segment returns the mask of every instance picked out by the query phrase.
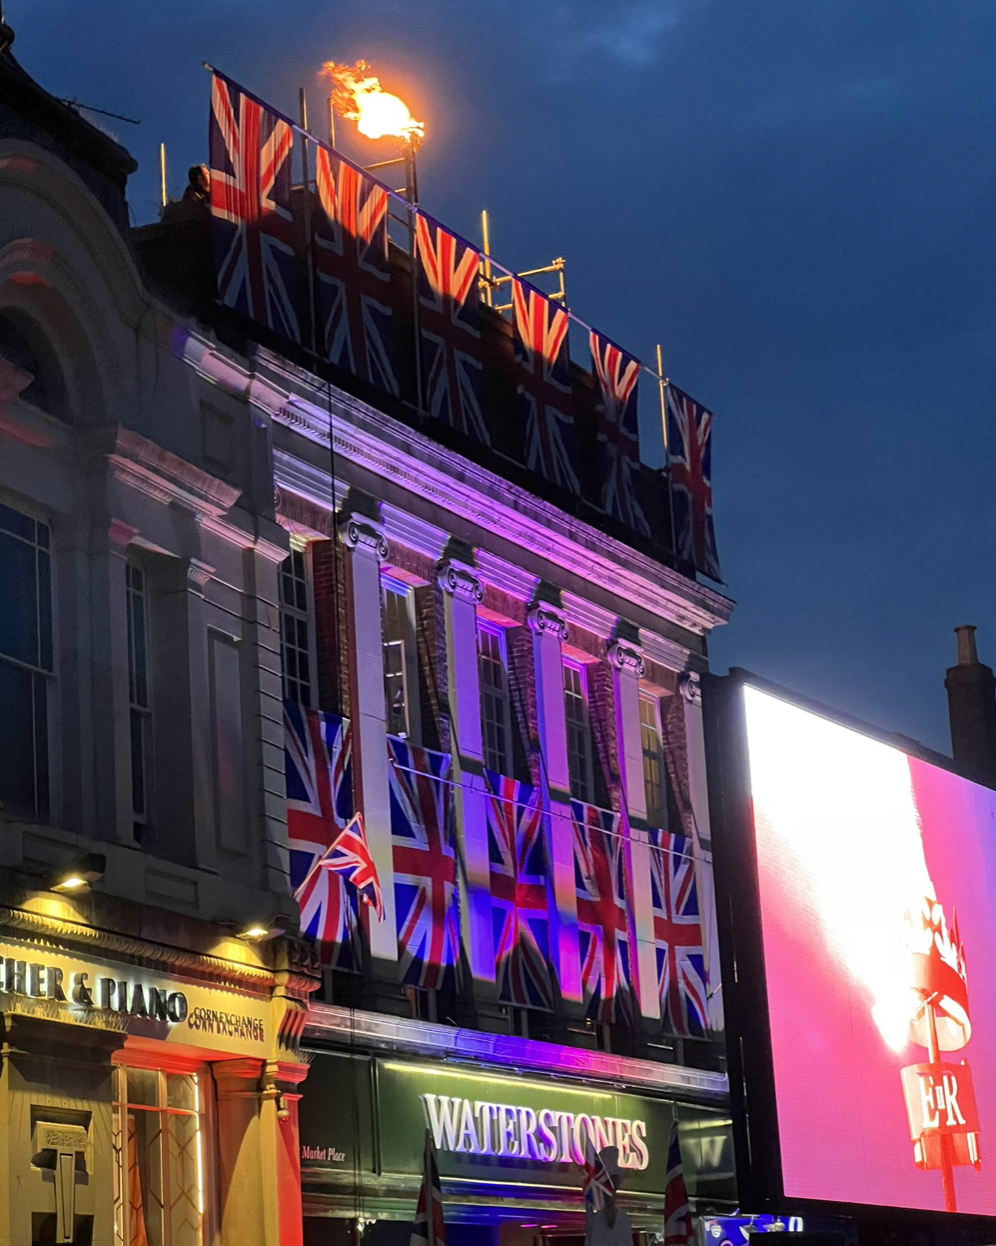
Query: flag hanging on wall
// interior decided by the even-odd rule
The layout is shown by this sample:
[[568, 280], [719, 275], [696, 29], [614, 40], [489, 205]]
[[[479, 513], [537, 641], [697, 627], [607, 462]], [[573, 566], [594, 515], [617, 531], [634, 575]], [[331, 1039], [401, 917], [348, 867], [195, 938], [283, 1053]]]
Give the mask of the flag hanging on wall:
[[650, 829], [651, 886], [658, 987], [663, 1028], [670, 1033], [685, 1037], [705, 1037], [708, 1030], [707, 983], [704, 944], [701, 925], [691, 840], [683, 836], [656, 829]]
[[514, 278], [511, 283], [514, 318], [519, 402], [525, 429], [525, 461], [528, 468], [561, 488], [576, 493], [580, 492], [577, 470], [577, 450], [572, 409], [568, 347], [568, 316], [564, 310], [526, 283]]
[[319, 204], [314, 216], [314, 260], [316, 280], [316, 318], [319, 350], [334, 364], [390, 394], [400, 393], [394, 363], [387, 225], [388, 190], [323, 145], [316, 143], [316, 180]]
[[639, 468], [639, 440], [637, 390], [640, 366], [635, 357], [628, 355], [607, 338], [592, 329], [589, 338], [594, 374], [600, 386], [597, 401], [599, 461], [602, 490], [601, 504], [604, 511], [636, 531], [648, 535], [650, 530], [636, 496], [634, 478]]
[[605, 1023], [632, 1020], [633, 1000], [624, 841], [620, 833], [620, 815], [579, 801], [571, 801], [574, 835], [574, 856], [582, 984], [587, 1017]]
[[297, 294], [294, 226], [291, 211], [291, 157], [293, 149], [293, 129], [287, 120], [217, 72], [212, 77], [212, 95], [209, 127], [210, 197], [218, 296], [223, 304], [294, 342], [300, 341], [300, 327], [296, 307]]
[[431, 1134], [427, 1129], [423, 1163], [422, 1180], [419, 1193], [413, 1230], [409, 1240], [409, 1246], [446, 1246], [445, 1227], [442, 1195], [435, 1146]]
[[668, 1151], [664, 1211], [664, 1246], [690, 1246], [694, 1239], [691, 1211], [684, 1180], [677, 1120], [673, 1120], [671, 1128]]
[[383, 921], [385, 916], [382, 893], [376, 867], [370, 851], [361, 814], [356, 812], [336, 837], [321, 864], [325, 869], [338, 874], [356, 891], [358, 898], [375, 912], [378, 921]]
[[399, 970], [402, 983], [432, 990], [454, 981], [459, 969], [459, 941], [453, 807], [449, 755], [410, 746], [403, 740], [388, 736], [391, 820], [399, 953]]
[[491, 441], [483, 416], [481, 345], [479, 318], [479, 252], [422, 213], [415, 214], [418, 273], [422, 403], [428, 413], [487, 445]]
[[712, 413], [669, 382], [666, 388], [666, 407], [668, 463], [676, 551], [680, 557], [714, 580], [721, 582], [712, 511], [711, 450]]
[[351, 730], [348, 720], [287, 701], [284, 707], [288, 839], [290, 852], [290, 884], [300, 906], [302, 932], [317, 941], [322, 961], [333, 968], [359, 970], [357, 894], [340, 875], [320, 865], [353, 813]]
[[549, 1010], [553, 1007], [552, 974], [550, 962], [547, 858], [544, 839], [544, 823], [539, 789], [485, 769], [491, 900], [499, 1001], [519, 1007]]

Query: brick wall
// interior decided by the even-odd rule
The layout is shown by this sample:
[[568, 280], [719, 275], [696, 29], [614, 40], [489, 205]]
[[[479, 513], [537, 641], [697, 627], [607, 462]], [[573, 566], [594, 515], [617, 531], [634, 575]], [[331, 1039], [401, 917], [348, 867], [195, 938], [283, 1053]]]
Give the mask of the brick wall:
[[537, 704], [533, 647], [533, 633], [525, 624], [506, 629], [506, 646], [511, 704], [513, 777], [522, 781], [529, 781], [535, 786], [540, 785], [542, 777], [537, 729]]
[[320, 709], [349, 716], [348, 643], [348, 611], [346, 551], [337, 541], [313, 541], [311, 548], [316, 637], [318, 697]]
[[421, 738], [423, 746], [437, 751], [450, 752], [452, 744], [451, 720], [449, 703], [445, 622], [445, 605], [442, 590], [435, 583], [413, 589], [415, 611], [418, 669], [418, 685]]

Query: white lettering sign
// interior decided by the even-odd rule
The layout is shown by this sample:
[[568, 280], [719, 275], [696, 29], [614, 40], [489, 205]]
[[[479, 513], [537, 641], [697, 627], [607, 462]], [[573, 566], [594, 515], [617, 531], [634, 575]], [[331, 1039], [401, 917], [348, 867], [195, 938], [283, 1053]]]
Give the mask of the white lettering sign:
[[463, 1154], [493, 1156], [551, 1163], [565, 1162], [584, 1163], [586, 1142], [590, 1138], [597, 1152], [609, 1145], [618, 1147], [620, 1168], [644, 1171], [649, 1165], [645, 1121], [568, 1112], [547, 1108], [537, 1110], [527, 1107], [466, 1099], [429, 1093], [422, 1095], [427, 1121], [437, 1149]]

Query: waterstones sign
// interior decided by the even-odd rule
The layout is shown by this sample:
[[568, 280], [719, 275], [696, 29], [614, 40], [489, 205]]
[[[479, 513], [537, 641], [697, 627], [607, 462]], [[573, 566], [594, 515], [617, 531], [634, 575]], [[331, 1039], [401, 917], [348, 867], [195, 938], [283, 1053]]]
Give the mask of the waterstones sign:
[[518, 1104], [425, 1093], [421, 1098], [437, 1150], [465, 1154], [537, 1161], [545, 1164], [566, 1163], [583, 1164], [587, 1140], [591, 1140], [597, 1151], [608, 1145], [618, 1146], [620, 1168], [641, 1171], [647, 1170], [650, 1159], [647, 1143], [647, 1124], [645, 1120], [598, 1114], [592, 1111], [570, 1111], [552, 1107], [535, 1108]]

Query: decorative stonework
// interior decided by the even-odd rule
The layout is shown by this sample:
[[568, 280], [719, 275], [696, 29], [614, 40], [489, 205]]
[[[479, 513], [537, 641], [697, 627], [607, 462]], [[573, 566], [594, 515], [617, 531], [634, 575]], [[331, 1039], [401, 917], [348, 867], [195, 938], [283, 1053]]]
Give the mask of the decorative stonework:
[[389, 551], [388, 543], [383, 533], [383, 528], [381, 524], [362, 515], [352, 514], [339, 517], [339, 534], [341, 542], [349, 549], [373, 552], [380, 561], [387, 559]]
[[190, 558], [187, 565], [187, 575], [190, 582], [198, 589], [203, 589], [215, 571], [214, 567], [196, 558]]
[[700, 675], [696, 672], [688, 672], [679, 679], [679, 689], [684, 700], [690, 705], [701, 708], [702, 704], [702, 697]]
[[527, 623], [531, 630], [540, 635], [553, 633], [562, 644], [567, 641], [569, 633], [563, 610], [558, 607], [548, 603], [535, 603], [527, 609]]
[[442, 589], [456, 598], [476, 604], [482, 603], [484, 595], [482, 583], [472, 566], [454, 560], [447, 560], [437, 566], [437, 582]]
[[610, 663], [613, 667], [621, 672], [627, 672], [638, 678], [644, 677], [646, 669], [644, 658], [641, 649], [634, 644], [616, 638], [607, 647], [607, 656]]

